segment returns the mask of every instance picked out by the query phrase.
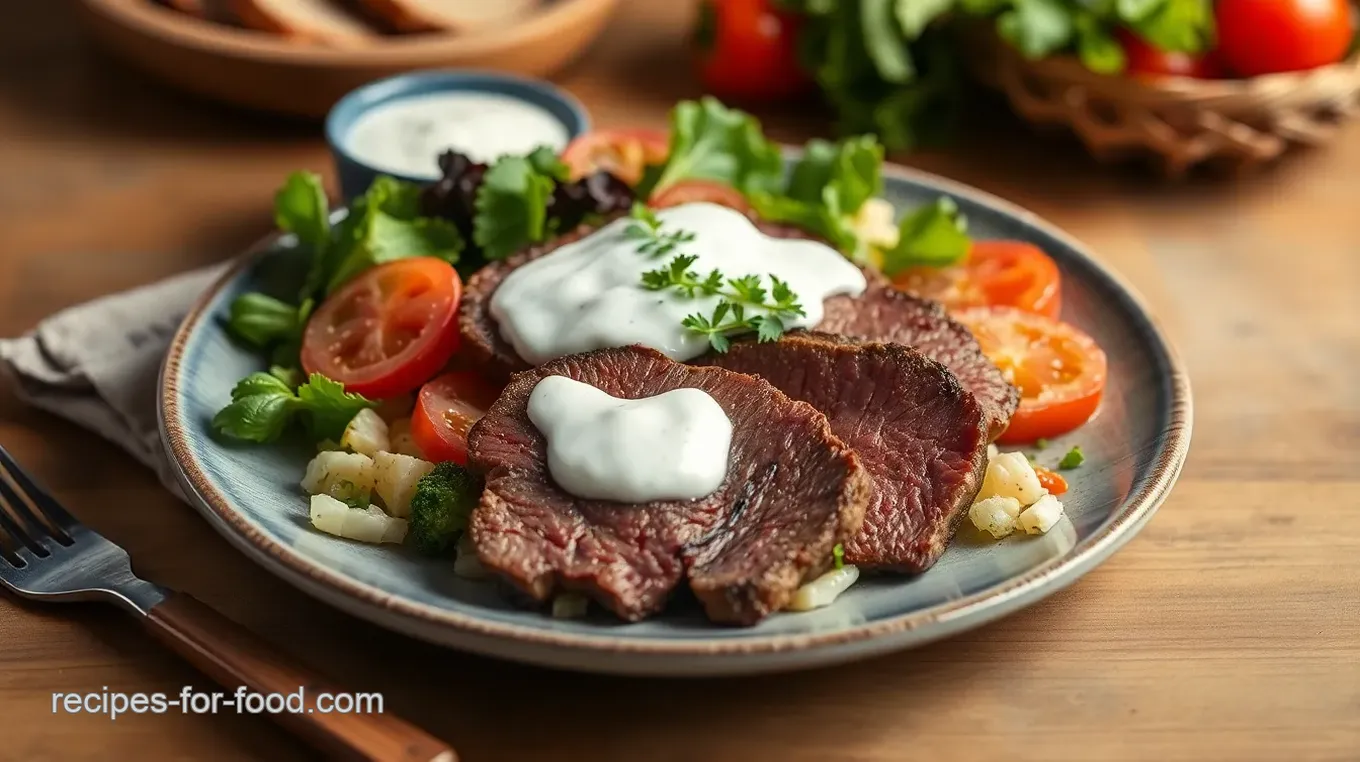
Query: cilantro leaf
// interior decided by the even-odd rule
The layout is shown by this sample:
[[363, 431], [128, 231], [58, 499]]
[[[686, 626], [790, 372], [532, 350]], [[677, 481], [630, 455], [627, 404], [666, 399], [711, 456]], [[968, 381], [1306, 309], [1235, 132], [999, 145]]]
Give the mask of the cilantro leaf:
[[269, 373], [257, 372], [251, 374], [238, 382], [231, 392], [232, 400], [238, 400], [244, 397], [263, 395], [278, 395], [293, 396], [293, 388], [284, 380], [271, 372]]
[[838, 543], [834, 546], [832, 551], [834, 568], [839, 569], [843, 568], [844, 564], [844, 551], [843, 544]]
[[216, 414], [212, 421], [213, 428], [223, 435], [235, 439], [260, 443], [272, 442], [280, 437], [295, 412], [295, 401], [291, 394], [286, 395], [274, 394], [257, 394], [246, 396], [232, 402]]
[[683, 179], [706, 179], [730, 185], [745, 193], [771, 189], [783, 179], [783, 163], [778, 146], [766, 139], [756, 118], [739, 110], [729, 109], [714, 98], [706, 97], [698, 101], [682, 101], [672, 110], [669, 152], [666, 162], [656, 174], [654, 183], [638, 192], [639, 197], [645, 197]]
[[508, 156], [500, 159], [487, 170], [476, 195], [473, 239], [488, 260], [502, 259], [529, 244], [543, 240], [546, 235], [546, 208], [554, 187], [554, 178], [537, 170], [533, 162], [524, 157]]
[[545, 145], [536, 148], [526, 156], [527, 160], [535, 171], [551, 178], [557, 182], [563, 182], [568, 180], [570, 175], [570, 169], [560, 157], [557, 152]]
[[345, 392], [343, 385], [318, 373], [312, 373], [306, 383], [298, 387], [296, 396], [308, 416], [309, 429], [314, 440], [331, 439], [339, 440], [348, 424], [361, 410], [375, 405], [360, 395]]
[[313, 440], [339, 439], [348, 423], [361, 410], [374, 404], [361, 396], [344, 392], [342, 385], [319, 374], [312, 374], [309, 380], [294, 391], [282, 368], [274, 368], [268, 373], [260, 372], [252, 373], [237, 383], [231, 393], [232, 401], [214, 416], [211, 426], [219, 433], [230, 438], [260, 443], [276, 441], [299, 415], [305, 418]]
[[883, 272], [891, 276], [909, 267], [921, 265], [939, 267], [955, 264], [966, 256], [971, 243], [966, 231], [966, 222], [952, 199], [942, 196], [934, 203], [923, 206], [905, 217], [899, 225], [899, 241], [896, 246], [883, 252]]

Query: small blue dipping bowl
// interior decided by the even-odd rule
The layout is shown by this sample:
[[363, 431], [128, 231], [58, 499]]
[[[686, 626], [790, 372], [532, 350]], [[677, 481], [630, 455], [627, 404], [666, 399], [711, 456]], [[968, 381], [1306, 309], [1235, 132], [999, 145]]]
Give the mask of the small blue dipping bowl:
[[350, 130], [359, 118], [371, 109], [399, 99], [444, 92], [478, 92], [513, 97], [545, 110], [565, 126], [570, 140], [589, 130], [589, 118], [584, 108], [573, 96], [545, 81], [483, 71], [450, 69], [415, 71], [372, 82], [347, 94], [330, 110], [325, 123], [325, 132], [337, 170], [341, 192], [346, 202], [363, 193], [377, 176], [385, 174], [410, 182], [427, 183], [435, 178], [410, 176], [380, 170], [362, 162], [348, 151], [346, 143]]

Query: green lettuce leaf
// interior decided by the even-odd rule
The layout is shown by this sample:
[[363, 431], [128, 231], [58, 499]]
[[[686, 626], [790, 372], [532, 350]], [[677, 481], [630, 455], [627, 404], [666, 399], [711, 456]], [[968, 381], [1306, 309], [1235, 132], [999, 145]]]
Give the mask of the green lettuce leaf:
[[672, 111], [669, 153], [666, 163], [655, 173], [653, 183], [638, 191], [639, 197], [645, 197], [681, 180], [698, 179], [715, 181], [730, 185], [745, 193], [772, 190], [783, 178], [783, 163], [778, 146], [764, 137], [757, 119], [747, 113], [726, 107], [714, 98], [706, 97], [699, 101], [681, 101]]
[[832, 143], [822, 140], [811, 140], [806, 146], [802, 157], [791, 172], [789, 182], [782, 194], [759, 192], [748, 196], [758, 212], [765, 219], [792, 223], [817, 234], [826, 239], [854, 261], [865, 261], [868, 245], [859, 239], [854, 229], [853, 218], [865, 201], [881, 193], [883, 188], [881, 169], [884, 149], [873, 136], [857, 136]]
[[377, 179], [364, 195], [355, 200], [344, 220], [339, 224], [326, 256], [314, 261], [314, 274], [308, 279], [324, 278], [325, 292], [330, 293], [358, 274], [376, 265], [412, 256], [433, 256], [454, 264], [465, 245], [455, 226], [450, 221], [418, 216], [419, 186], [383, 176]]
[[299, 171], [291, 174], [275, 195], [275, 222], [281, 230], [295, 234], [301, 243], [314, 251], [322, 249], [327, 245], [330, 236], [329, 205], [319, 176], [311, 172]]
[[953, 200], [947, 197], [940, 197], [936, 202], [921, 207], [902, 219], [899, 225], [899, 240], [897, 246], [883, 252], [883, 272], [891, 277], [907, 267], [919, 266], [943, 267], [959, 263], [967, 255], [971, 242], [966, 230], [966, 222]]

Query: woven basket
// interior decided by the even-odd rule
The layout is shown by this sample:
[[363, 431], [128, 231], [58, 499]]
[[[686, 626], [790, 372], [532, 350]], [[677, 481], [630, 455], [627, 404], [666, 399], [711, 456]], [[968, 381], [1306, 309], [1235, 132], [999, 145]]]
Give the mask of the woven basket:
[[1319, 145], [1330, 139], [1344, 120], [1360, 111], [1360, 58], [1305, 72], [1273, 74], [1242, 80], [1203, 80], [1169, 76], [1153, 80], [1094, 74], [1072, 56], [1056, 56], [1030, 62], [991, 32], [978, 29], [965, 36], [972, 54], [967, 57], [977, 79], [1005, 93], [1015, 111], [1033, 124], [1067, 126], [1078, 136], [1097, 160], [1113, 162], [1140, 154], [1155, 157], [1167, 175], [1175, 178], [1200, 163], [1220, 164], [1242, 172], [1274, 159], [1294, 145]]

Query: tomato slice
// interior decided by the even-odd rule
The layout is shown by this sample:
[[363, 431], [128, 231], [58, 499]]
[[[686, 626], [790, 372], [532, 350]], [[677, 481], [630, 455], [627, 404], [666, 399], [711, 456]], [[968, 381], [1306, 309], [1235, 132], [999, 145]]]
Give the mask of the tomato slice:
[[387, 398], [414, 390], [443, 367], [460, 344], [456, 318], [462, 287], [458, 274], [450, 264], [434, 257], [416, 257], [389, 262], [364, 272], [327, 297], [308, 322], [302, 339], [301, 362], [305, 372], [322, 374], [343, 384], [347, 390], [374, 399]]
[[465, 466], [468, 457], [467, 434], [473, 424], [483, 416], [499, 394], [499, 390], [475, 372], [457, 371], [438, 376], [421, 387], [411, 421], [412, 437], [426, 458], [434, 462], [452, 461]]
[[893, 278], [895, 286], [914, 294], [939, 301], [952, 311], [985, 306], [1008, 306], [1054, 318], [1059, 315], [1061, 308], [1061, 275], [1056, 263], [1037, 246], [1021, 241], [991, 240], [974, 242], [963, 264], [947, 267], [913, 267], [899, 273]]
[[597, 171], [606, 171], [631, 186], [640, 183], [647, 166], [664, 162], [669, 154], [669, 136], [662, 131], [647, 129], [613, 129], [591, 131], [573, 140], [561, 155], [571, 171], [572, 179], [578, 179]]
[[650, 199], [647, 204], [653, 208], [660, 209], [689, 203], [708, 202], [735, 209], [749, 216], [754, 215], [754, 209], [741, 192], [732, 186], [714, 181], [696, 180], [682, 180], [666, 187]]
[[1105, 354], [1091, 337], [1072, 326], [1047, 317], [1007, 307], [971, 308], [956, 314], [956, 318], [971, 330], [985, 353], [1020, 391], [1020, 404], [1007, 429], [998, 439], [998, 443], [1024, 443], [1065, 433], [1083, 424], [1097, 411], [1106, 382], [1107, 362]]

